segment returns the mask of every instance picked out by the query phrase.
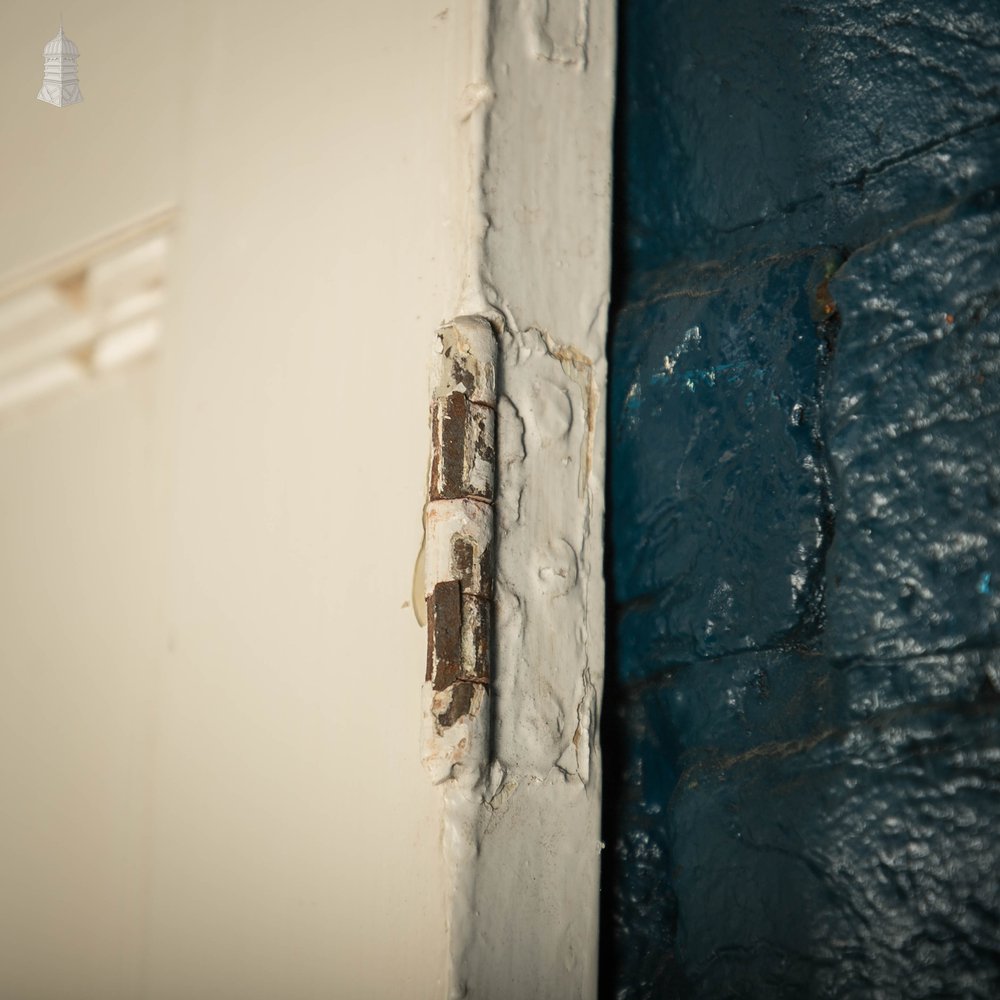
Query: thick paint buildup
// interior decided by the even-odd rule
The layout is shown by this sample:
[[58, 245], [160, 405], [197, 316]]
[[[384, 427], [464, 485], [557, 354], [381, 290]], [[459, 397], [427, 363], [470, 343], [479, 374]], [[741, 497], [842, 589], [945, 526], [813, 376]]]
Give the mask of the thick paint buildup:
[[611, 662], [602, 735], [606, 756], [602, 990], [614, 998], [988, 998], [1000, 991], [1000, 668], [1000, 7], [988, 0], [764, 3], [635, 0], [622, 6], [617, 165], [618, 254], [609, 397]]
[[[448, 954], [445, 990], [452, 1000], [594, 1000], [597, 989], [601, 762], [598, 725], [603, 687], [605, 596], [602, 576], [605, 472], [606, 346], [611, 247], [611, 141], [613, 106], [614, 4], [608, 0], [506, 2], [479, 0], [466, 6], [474, 49], [467, 66], [455, 65], [462, 105], [454, 110], [463, 156], [465, 265], [455, 313], [496, 336], [496, 437], [481, 457], [495, 461], [493, 620], [488, 701], [433, 734], [429, 763], [445, 797], [443, 836]], [[435, 554], [429, 529], [426, 561], [434, 574]], [[468, 531], [472, 545], [486, 533]]]

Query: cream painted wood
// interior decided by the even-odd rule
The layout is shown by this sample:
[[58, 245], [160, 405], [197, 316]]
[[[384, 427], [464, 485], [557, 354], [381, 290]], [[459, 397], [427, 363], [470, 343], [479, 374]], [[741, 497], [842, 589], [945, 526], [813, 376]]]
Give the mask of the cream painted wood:
[[446, 978], [442, 807], [420, 764], [420, 694], [425, 639], [408, 604], [425, 481], [427, 348], [432, 331], [449, 315], [455, 292], [460, 73], [471, 29], [460, 5], [420, 0], [375, 0], [365, 3], [91, 0], [66, 13], [66, 29], [79, 47], [84, 103], [59, 110], [37, 101], [41, 48], [58, 22], [59, 7], [37, 0], [0, 3], [0, 284], [22, 289], [67, 252], [169, 204], [178, 208], [164, 284], [163, 328], [156, 355], [21, 409], [0, 427], [0, 780], [0, 996], [91, 1000], [264, 1000], [440, 998]]
[[[59, 11], [37, 0], [9, 0], [0, 7], [0, 92], [3, 96], [0, 288], [20, 295], [56, 260], [72, 275], [76, 248], [171, 204], [177, 207], [156, 355], [52, 397], [0, 426], [0, 674], [0, 788], [9, 820], [0, 826], [0, 995], [176, 1000], [423, 997], [593, 997], [596, 983], [600, 770], [596, 738], [603, 653], [601, 558], [604, 350], [609, 235], [613, 4], [606, 0], [244, 4], [222, 0], [93, 0], [73, 14], [72, 36], [84, 54], [86, 102], [58, 111], [35, 100], [39, 52]], [[426, 477], [428, 356], [435, 328], [459, 315], [483, 315], [500, 331], [495, 750], [478, 789], [439, 789], [420, 768], [424, 637], [409, 606]], [[65, 367], [45, 374], [53, 385], [73, 376]]]

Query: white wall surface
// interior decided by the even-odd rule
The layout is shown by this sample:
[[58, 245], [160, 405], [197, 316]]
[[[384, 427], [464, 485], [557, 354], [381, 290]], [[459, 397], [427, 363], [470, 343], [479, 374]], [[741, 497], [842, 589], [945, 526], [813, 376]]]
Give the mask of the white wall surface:
[[242, 0], [62, 0], [66, 34], [77, 43], [83, 104], [60, 109], [36, 101], [43, 45], [58, 27], [60, 5], [48, 0], [1, 0], [0, 5], [0, 277], [166, 204], [179, 207], [168, 274], [167, 322], [157, 358], [25, 409], [0, 424], [0, 994], [17, 1000], [395, 998], [441, 997], [446, 965], [439, 792], [426, 781], [418, 757], [424, 637], [408, 607], [426, 472], [426, 358], [433, 330], [453, 307], [459, 275], [455, 184], [460, 96], [470, 31], [464, 7], [437, 0], [368, 0], [364, 3]]

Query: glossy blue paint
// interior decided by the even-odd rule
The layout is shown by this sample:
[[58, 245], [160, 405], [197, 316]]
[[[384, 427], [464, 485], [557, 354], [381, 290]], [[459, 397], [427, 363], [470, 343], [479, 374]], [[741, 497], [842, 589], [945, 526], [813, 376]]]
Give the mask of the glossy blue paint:
[[993, 997], [1000, 993], [1000, 850], [992, 833], [1000, 819], [1000, 599], [990, 583], [1000, 550], [1000, 7], [989, 0], [763, 3], [630, 0], [622, 5], [618, 127], [616, 299], [611, 343], [609, 528], [612, 653], [603, 734], [607, 762], [602, 991], [608, 997]]

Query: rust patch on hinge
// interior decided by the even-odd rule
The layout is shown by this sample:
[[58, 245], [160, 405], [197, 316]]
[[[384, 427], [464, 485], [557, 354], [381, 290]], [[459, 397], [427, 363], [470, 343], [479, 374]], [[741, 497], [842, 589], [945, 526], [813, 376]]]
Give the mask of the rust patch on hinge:
[[488, 684], [490, 680], [490, 653], [492, 622], [492, 601], [471, 595], [462, 595], [462, 667], [460, 680], [476, 683]]
[[463, 594], [490, 599], [493, 595], [493, 547], [491, 543], [480, 549], [471, 538], [457, 534], [452, 540], [451, 559], [451, 571], [461, 584]]
[[444, 581], [436, 584], [433, 593], [427, 598], [428, 620], [428, 650], [425, 680], [431, 682], [435, 691], [442, 691], [455, 682], [489, 683], [492, 612], [491, 601], [472, 595], [462, 594], [460, 581]]
[[442, 400], [436, 401], [432, 407], [432, 425], [433, 431], [430, 500], [453, 499], [464, 495], [465, 464], [465, 445], [467, 434], [468, 402], [465, 396], [457, 391]]
[[428, 639], [426, 680], [432, 682], [435, 690], [442, 690], [456, 681], [462, 670], [462, 611], [461, 588], [458, 580], [438, 582], [427, 600]]
[[495, 412], [490, 405], [470, 401], [462, 392], [455, 391], [443, 398], [434, 400], [431, 411], [432, 447], [429, 493], [429, 501], [475, 498], [493, 502], [493, 469], [495, 465]]
[[459, 719], [470, 714], [477, 685], [469, 682], [460, 682], [452, 685], [450, 702], [436, 716], [437, 723], [444, 728], [448, 728], [455, 724]]

